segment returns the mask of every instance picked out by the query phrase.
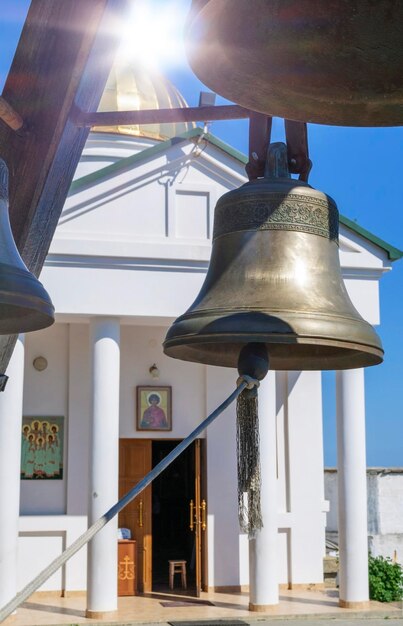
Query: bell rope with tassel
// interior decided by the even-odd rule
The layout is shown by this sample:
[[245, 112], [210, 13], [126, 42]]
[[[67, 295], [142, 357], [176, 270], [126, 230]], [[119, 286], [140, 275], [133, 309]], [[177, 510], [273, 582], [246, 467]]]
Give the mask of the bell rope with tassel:
[[268, 354], [264, 344], [250, 343], [242, 348], [238, 363], [239, 381], [250, 380], [249, 384], [238, 397], [236, 410], [237, 416], [237, 460], [238, 482], [238, 511], [239, 523], [241, 531], [247, 533], [249, 538], [254, 538], [257, 531], [263, 527], [263, 523], [260, 502], [261, 473], [260, 468], [259, 424], [258, 409], [258, 381], [263, 379], [267, 373], [269, 366]]

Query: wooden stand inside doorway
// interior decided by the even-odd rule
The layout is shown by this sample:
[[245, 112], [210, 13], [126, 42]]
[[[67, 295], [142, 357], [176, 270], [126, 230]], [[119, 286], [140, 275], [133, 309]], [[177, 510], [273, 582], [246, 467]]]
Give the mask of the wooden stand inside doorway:
[[118, 596], [133, 596], [137, 594], [137, 571], [136, 558], [136, 540], [118, 540]]

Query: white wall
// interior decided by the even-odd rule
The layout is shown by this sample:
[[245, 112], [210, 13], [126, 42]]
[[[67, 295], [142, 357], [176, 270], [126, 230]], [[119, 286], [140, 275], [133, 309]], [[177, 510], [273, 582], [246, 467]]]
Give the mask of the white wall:
[[[56, 324], [48, 329], [34, 333], [27, 334], [25, 346], [25, 359], [23, 415], [40, 417], [65, 416], [64, 442], [65, 446], [63, 480], [22, 480], [20, 509], [22, 515], [45, 514], [62, 514], [66, 512], [66, 476], [68, 469], [68, 463], [66, 451], [66, 442], [68, 429], [68, 324]], [[34, 369], [33, 360], [39, 356], [44, 356], [48, 362], [47, 370], [40, 372]]]
[[[209, 428], [207, 434], [207, 492], [208, 514], [208, 587], [236, 586], [248, 584], [248, 541], [246, 535], [240, 534], [237, 515], [237, 473], [236, 450], [236, 425], [235, 406], [231, 405]], [[206, 386], [207, 412], [211, 413], [235, 389], [237, 374], [231, 369], [212, 367], [206, 367]]]
[[[20, 516], [18, 555], [18, 588], [21, 589], [54, 560], [63, 550], [74, 542], [87, 528], [87, 517], [34, 515], [36, 516]], [[50, 577], [39, 590], [43, 591], [79, 591], [85, 589], [86, 583], [86, 547], [84, 547], [61, 568]]]
[[[21, 481], [21, 507], [19, 553], [19, 587], [23, 587], [87, 528], [88, 438], [89, 400], [88, 377], [88, 326], [79, 324], [72, 326], [60, 323], [42, 331], [26, 335], [26, 353], [24, 395], [24, 415], [64, 416], [64, 480]], [[40, 590], [83, 590], [86, 584], [86, 548], [84, 548], [42, 586]], [[44, 356], [48, 361], [47, 369], [38, 373], [31, 364], [36, 356]]]
[[322, 561], [325, 551], [325, 509], [323, 481], [323, 447], [321, 393], [321, 372], [277, 372], [276, 379], [278, 445], [278, 473], [279, 515], [281, 568], [281, 582], [295, 585], [305, 583], [323, 583], [323, 565]]
[[[188, 363], [170, 358], [163, 354], [162, 344], [167, 329], [158, 327], [147, 327], [123, 326], [121, 330], [121, 381], [120, 404], [120, 437], [179, 439], [185, 438], [205, 417], [204, 366], [198, 364]], [[167, 385], [172, 387], [172, 431], [156, 432], [136, 431], [136, 385]], [[155, 363], [160, 371], [160, 376], [158, 380], [152, 378], [148, 369]]]
[[90, 368], [89, 343], [89, 324], [69, 324], [69, 426], [67, 442], [70, 463], [68, 464], [67, 485], [67, 514], [72, 515], [87, 515], [88, 507], [89, 459], [89, 441], [91, 396], [89, 384]]
[[[403, 565], [403, 469], [373, 468], [368, 468], [367, 473], [368, 532], [369, 551], [374, 555], [381, 555], [393, 558], [396, 550], [397, 560]], [[327, 531], [336, 534], [338, 530], [337, 523], [337, 470], [331, 469], [325, 469], [325, 493], [330, 505], [327, 522]]]
[[377, 475], [378, 481], [378, 497], [379, 529], [382, 534], [393, 534], [403, 532], [403, 469], [393, 471], [389, 471], [385, 470]]

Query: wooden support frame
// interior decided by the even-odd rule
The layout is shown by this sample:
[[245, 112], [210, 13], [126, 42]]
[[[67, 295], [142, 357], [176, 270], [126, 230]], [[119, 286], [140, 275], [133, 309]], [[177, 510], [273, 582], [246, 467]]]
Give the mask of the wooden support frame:
[[[45, 259], [78, 162], [90, 129], [76, 125], [77, 111], [96, 111], [111, 67], [118, 43], [119, 24], [130, 0], [73, 0], [53, 2], [46, 0], [32, 0], [30, 8], [2, 95], [24, 121], [24, 133], [17, 133], [0, 122], [0, 155], [7, 163], [10, 173], [10, 219], [16, 243], [25, 262], [30, 270], [39, 275]], [[5, 371], [15, 343], [15, 337], [1, 336], [0, 341], [0, 373]]]
[[[38, 276], [42, 268], [77, 165], [91, 126], [157, 123], [175, 121], [203, 121], [250, 118], [250, 158], [247, 170], [250, 180], [262, 175], [266, 151], [270, 136], [271, 118], [236, 105], [214, 106], [152, 111], [96, 112], [111, 67], [118, 43], [119, 24], [131, 0], [73, 0], [53, 2], [46, 0], [32, 0], [28, 14], [2, 96], [6, 117], [11, 113], [14, 120], [10, 128], [0, 119], [0, 157], [6, 161], [10, 172], [10, 219], [17, 246], [28, 268]], [[291, 172], [300, 172], [302, 180], [307, 180], [310, 166], [307, 149], [306, 126], [295, 122], [285, 122]], [[4, 386], [6, 377], [2, 376], [6, 369], [15, 343], [15, 336], [0, 336], [0, 392]]]
[[188, 107], [168, 109], [159, 109], [128, 111], [94, 112], [90, 113], [81, 113], [77, 115], [76, 121], [79, 126], [116, 126], [121, 125], [170, 123], [191, 122], [199, 121], [206, 122], [210, 121], [242, 119], [249, 118], [252, 112], [247, 109], [235, 104], [233, 105], [210, 106], [194, 107]]

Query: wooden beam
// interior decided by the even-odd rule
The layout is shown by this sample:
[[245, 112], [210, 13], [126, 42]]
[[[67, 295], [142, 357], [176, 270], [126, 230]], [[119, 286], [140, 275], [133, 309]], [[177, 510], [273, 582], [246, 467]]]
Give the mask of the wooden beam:
[[167, 123], [190, 122], [200, 121], [205, 122], [212, 121], [236, 119], [244, 119], [249, 117], [252, 112], [238, 105], [223, 105], [221, 106], [189, 107], [184, 108], [140, 110], [132, 111], [96, 112], [79, 114], [76, 121], [78, 125], [87, 126], [113, 126], [136, 125]]
[[[131, 0], [72, 0], [64, 1], [32, 0], [10, 71], [2, 95], [24, 121], [24, 133], [19, 135], [0, 122], [0, 155], [6, 162], [10, 171], [10, 218], [15, 239], [24, 260], [30, 270], [39, 275], [48, 251], [69, 188], [89, 130], [85, 127], [78, 127], [75, 122], [77, 111], [95, 111], [98, 105], [116, 52], [123, 13]], [[14, 345], [12, 337], [3, 336], [0, 342], [0, 373], [5, 371]]]

